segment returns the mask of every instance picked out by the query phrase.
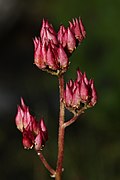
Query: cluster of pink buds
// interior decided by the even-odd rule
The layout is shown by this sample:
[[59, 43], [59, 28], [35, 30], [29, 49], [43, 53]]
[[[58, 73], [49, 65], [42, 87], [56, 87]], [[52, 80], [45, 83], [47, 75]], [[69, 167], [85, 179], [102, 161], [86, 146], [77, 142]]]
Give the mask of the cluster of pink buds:
[[86, 73], [82, 73], [79, 69], [77, 72], [77, 77], [75, 81], [70, 80], [66, 85], [66, 88], [64, 94], [64, 102], [67, 109], [75, 114], [81, 112], [79, 111], [84, 110], [95, 105], [97, 101], [97, 95], [96, 90], [94, 86], [94, 81], [92, 79], [88, 80], [86, 76]]
[[80, 18], [79, 19], [75, 18], [77, 19], [73, 19], [73, 22], [69, 22], [69, 26], [70, 27], [66, 28], [62, 25], [60, 27], [58, 31], [58, 33], [56, 33], [53, 27], [47, 20], [43, 20], [42, 27], [40, 33], [40, 37], [34, 39], [34, 62], [38, 67], [39, 68], [43, 70], [51, 73], [57, 75], [64, 73], [68, 68], [69, 64], [69, 60], [68, 58], [74, 50], [78, 45], [78, 44], [82, 42], [82, 41], [85, 37], [86, 33], [84, 29], [84, 27]]
[[64, 47], [68, 55], [72, 55], [70, 54], [77, 48], [78, 44], [80, 44], [85, 37], [86, 36], [86, 32], [83, 25], [82, 21], [79, 17], [79, 19], [75, 18], [77, 19], [73, 19], [73, 22], [69, 22], [69, 26], [70, 27], [66, 28], [62, 25], [61, 25], [59, 30], [58, 33], [58, 39], [60, 43], [61, 45], [62, 43], [63, 49]]
[[15, 119], [17, 128], [22, 132], [23, 138], [23, 144], [24, 148], [29, 149], [33, 148], [34, 147], [36, 151], [37, 151], [41, 150], [44, 146], [46, 141], [47, 141], [48, 137], [47, 129], [43, 119], [42, 119], [38, 122], [29, 112], [29, 108], [25, 105], [23, 100], [21, 97], [21, 106], [18, 106], [18, 111]]

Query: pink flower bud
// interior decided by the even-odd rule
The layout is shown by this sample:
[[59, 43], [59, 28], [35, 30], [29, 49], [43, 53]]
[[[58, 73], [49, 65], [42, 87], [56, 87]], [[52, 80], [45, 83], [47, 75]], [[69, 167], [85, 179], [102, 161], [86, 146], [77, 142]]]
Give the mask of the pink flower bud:
[[27, 137], [23, 137], [22, 144], [23, 142], [23, 147], [26, 149], [32, 149], [33, 147], [33, 143], [32, 143], [31, 139], [30, 139]]
[[43, 19], [42, 26], [40, 33], [41, 38], [42, 37], [44, 33], [44, 30], [45, 28], [50, 30], [51, 33], [56, 34], [56, 33], [52, 25], [50, 24], [49, 24], [48, 20]]
[[74, 35], [70, 29], [69, 26], [66, 30], [64, 26], [63, 26], [64, 25], [60, 26], [60, 28], [58, 32], [58, 39], [59, 43], [63, 46], [64, 49], [65, 47], [66, 51], [68, 51], [70, 53], [72, 53], [76, 46], [76, 40]]
[[76, 108], [79, 108], [80, 104], [80, 91], [79, 84], [76, 84], [75, 87], [75, 89], [73, 93], [72, 106]]
[[35, 36], [35, 40], [34, 38], [33, 40], [35, 51], [37, 49], [38, 45], [38, 40]]
[[68, 67], [68, 59], [67, 55], [64, 50], [62, 46], [63, 45], [60, 45], [57, 51], [58, 53], [58, 58], [57, 56], [58, 60], [57, 58], [59, 65], [60, 63], [60, 67], [63, 69], [67, 67]]
[[20, 106], [18, 106], [18, 110], [15, 120], [17, 128], [22, 132], [23, 130], [23, 115], [21, 114], [23, 114], [22, 110]]
[[39, 122], [41, 130], [43, 131], [41, 132], [47, 132], [47, 130], [46, 126], [44, 122], [44, 121], [43, 117]]
[[31, 116], [30, 118], [30, 116], [28, 107], [25, 105], [23, 100], [21, 97], [21, 106], [18, 106], [18, 110], [15, 120], [17, 128], [18, 128], [22, 133], [24, 128], [25, 129], [28, 125], [30, 121]]
[[87, 37], [86, 36], [86, 32], [81, 19], [79, 17], [79, 23], [82, 35], [83, 35], [83, 38]]
[[35, 139], [35, 148], [37, 151], [41, 150], [42, 146], [43, 144], [44, 146], [43, 141], [42, 132], [40, 130]]
[[67, 41], [66, 43], [67, 40], [66, 31], [67, 31], [63, 25], [61, 25], [59, 31], [58, 32], [58, 36], [57, 37], [59, 42], [63, 47], [64, 49], [66, 46]]
[[44, 61], [44, 57], [46, 52], [45, 51], [44, 45], [43, 47], [40, 41], [41, 40], [36, 38], [34, 41], [35, 48], [34, 55], [34, 62], [40, 69], [44, 69], [46, 67]]
[[47, 54], [47, 47], [46, 43], [43, 43], [41, 49], [41, 55], [42, 59], [41, 59], [43, 67], [42, 65], [41, 68], [41, 69], [45, 68], [44, 69], [46, 68]]
[[51, 30], [47, 29], [47, 38], [53, 42], [54, 44], [58, 44], [58, 42], [55, 32], [54, 34], [49, 31]]
[[53, 70], [57, 70], [58, 68], [56, 60], [56, 57], [55, 57], [50, 43], [49, 42], [47, 53], [46, 66], [47, 64], [49, 68]]
[[85, 84], [88, 85], [89, 83], [88, 79], [87, 78], [86, 73], [84, 71], [83, 77]]
[[65, 97], [65, 102], [66, 106], [69, 106], [67, 107], [71, 106], [72, 100], [72, 92], [70, 87], [69, 84], [66, 84]]
[[80, 24], [79, 25], [79, 20], [76, 18], [77, 19], [73, 20], [74, 24], [74, 31], [76, 39], [80, 40], [78, 41], [81, 42], [83, 38], [81, 31]]
[[72, 90], [73, 92], [74, 90], [74, 86], [75, 88], [74, 82], [71, 80], [67, 83]]
[[68, 26], [67, 37], [67, 47], [69, 52], [72, 53], [73, 51], [76, 47], [76, 41], [75, 37], [69, 27]]
[[71, 23], [70, 22], [70, 27], [71, 31], [75, 34], [75, 38], [78, 39], [79, 42], [81, 43], [81, 42], [85, 37], [86, 33], [84, 27], [80, 18], [78, 20], [77, 18], [72, 20], [74, 21]]
[[89, 92], [88, 91], [89, 89], [85, 82], [83, 78], [82, 79], [80, 85], [80, 97], [82, 102], [86, 102], [88, 99]]
[[40, 37], [43, 37], [44, 35], [44, 28], [48, 27], [49, 25], [48, 26], [48, 21], [45, 21], [43, 18], [42, 25], [40, 32]]
[[45, 142], [48, 140], [48, 132], [45, 124], [43, 119], [40, 120], [40, 125], [42, 132]]
[[34, 144], [34, 136], [32, 135], [30, 131], [28, 131], [24, 130], [23, 133], [23, 138], [22, 142], [25, 149], [32, 149]]
[[83, 76], [81, 71], [78, 69], [77, 72], [77, 79], [76, 80], [77, 82], [81, 82], [82, 76]]
[[49, 24], [47, 20], [43, 20], [42, 26], [41, 30], [40, 35], [42, 42], [48, 44], [50, 40], [53, 41], [54, 44], [57, 44], [58, 43], [57, 36], [55, 32], [53, 27], [51, 27], [53, 26]]
[[94, 86], [94, 81], [92, 79], [90, 83], [92, 93], [91, 94], [91, 99], [89, 104], [90, 106], [94, 106], [96, 104], [97, 100], [97, 94], [96, 90]]

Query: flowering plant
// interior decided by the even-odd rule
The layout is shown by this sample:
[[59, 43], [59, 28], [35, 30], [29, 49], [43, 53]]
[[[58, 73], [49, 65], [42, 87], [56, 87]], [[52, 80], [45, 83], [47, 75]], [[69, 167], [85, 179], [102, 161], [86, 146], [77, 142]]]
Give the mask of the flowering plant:
[[[85, 30], [81, 19], [77, 18], [68, 23], [70, 24], [66, 29], [62, 24], [57, 33], [55, 31], [52, 25], [48, 21], [43, 19], [42, 25], [39, 38], [35, 37], [34, 42], [34, 62], [36, 66], [40, 69], [58, 77], [59, 85], [59, 94], [60, 103], [59, 121], [58, 140], [58, 153], [56, 169], [52, 168], [48, 163], [42, 153], [42, 150], [45, 144], [48, 139], [48, 132], [43, 118], [41, 118], [39, 122], [30, 114], [29, 109], [25, 104], [23, 98], [21, 98], [21, 106], [18, 106], [18, 111], [15, 119], [16, 125], [22, 134], [23, 138], [23, 145], [25, 149], [30, 149], [34, 148], [43, 163], [47, 169], [56, 180], [61, 180], [62, 176], [63, 166], [64, 145], [64, 141], [65, 129], [70, 125], [77, 120], [80, 115], [88, 108], [92, 107], [96, 104], [97, 100], [97, 95], [93, 79], [88, 80], [85, 71], [83, 74], [78, 68], [77, 73], [77, 77], [75, 81], [71, 80], [66, 84], [66, 88], [64, 88], [64, 73], [68, 70], [70, 63], [69, 59], [72, 54], [76, 49], [78, 45], [82, 42], [86, 35], [86, 31]], [[73, 113], [73, 117], [69, 120], [65, 122], [65, 109]]]

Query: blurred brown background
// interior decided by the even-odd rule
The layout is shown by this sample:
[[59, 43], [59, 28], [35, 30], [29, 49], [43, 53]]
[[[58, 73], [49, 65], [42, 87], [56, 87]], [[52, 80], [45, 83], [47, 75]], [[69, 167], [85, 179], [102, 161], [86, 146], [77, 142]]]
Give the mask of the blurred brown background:
[[[32, 38], [39, 35], [39, 31], [41, 26], [42, 18], [47, 18], [54, 26], [57, 31], [59, 26], [62, 22], [66, 27], [70, 19], [81, 16], [87, 32], [87, 37], [78, 49], [74, 53], [70, 60], [71, 64], [69, 69], [65, 76], [66, 80], [76, 77], [76, 70], [79, 65], [81, 71], [86, 71], [88, 78], [94, 78], [99, 97], [99, 101], [95, 107], [86, 111], [78, 121], [67, 129], [65, 138], [64, 173], [63, 180], [120, 180], [120, 120], [119, 116], [120, 110], [119, 106], [120, 94], [120, 0], [96, 0], [86, 1], [76, 0], [72, 1], [64, 0], [59, 1], [51, 0], [0, 0], [0, 89], [0, 180], [6, 180], [10, 179], [15, 180], [49, 180], [50, 176], [39, 160], [34, 151], [28, 151], [24, 150], [21, 142], [22, 138], [20, 133], [16, 128], [14, 121], [17, 110], [17, 106], [20, 102], [20, 96], [24, 97], [26, 104], [30, 106], [31, 113], [38, 118], [44, 116], [49, 132], [49, 139], [43, 152], [51, 164], [55, 167], [57, 152], [57, 131], [59, 107], [58, 98], [58, 85], [57, 78], [39, 70], [33, 63], [33, 42]], [[71, 114], [67, 114], [68, 119]]]

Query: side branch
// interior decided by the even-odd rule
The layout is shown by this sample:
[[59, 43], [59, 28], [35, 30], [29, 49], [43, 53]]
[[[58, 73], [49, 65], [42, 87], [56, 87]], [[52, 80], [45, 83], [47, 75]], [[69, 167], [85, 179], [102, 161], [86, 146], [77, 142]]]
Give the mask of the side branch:
[[83, 107], [78, 113], [74, 114], [74, 115], [71, 119], [66, 122], [64, 122], [63, 127], [65, 128], [69, 126], [76, 121], [81, 114], [85, 112], [83, 111], [87, 108], [85, 107]]
[[42, 162], [46, 168], [51, 174], [52, 177], [55, 177], [56, 172], [55, 171], [48, 163], [41, 152], [39, 152], [41, 151], [37, 152], [37, 154]]
[[75, 116], [74, 114], [73, 118], [72, 118], [63, 124], [63, 126], [65, 129], [68, 125], [69, 126], [77, 120], [78, 116], [78, 115]]

